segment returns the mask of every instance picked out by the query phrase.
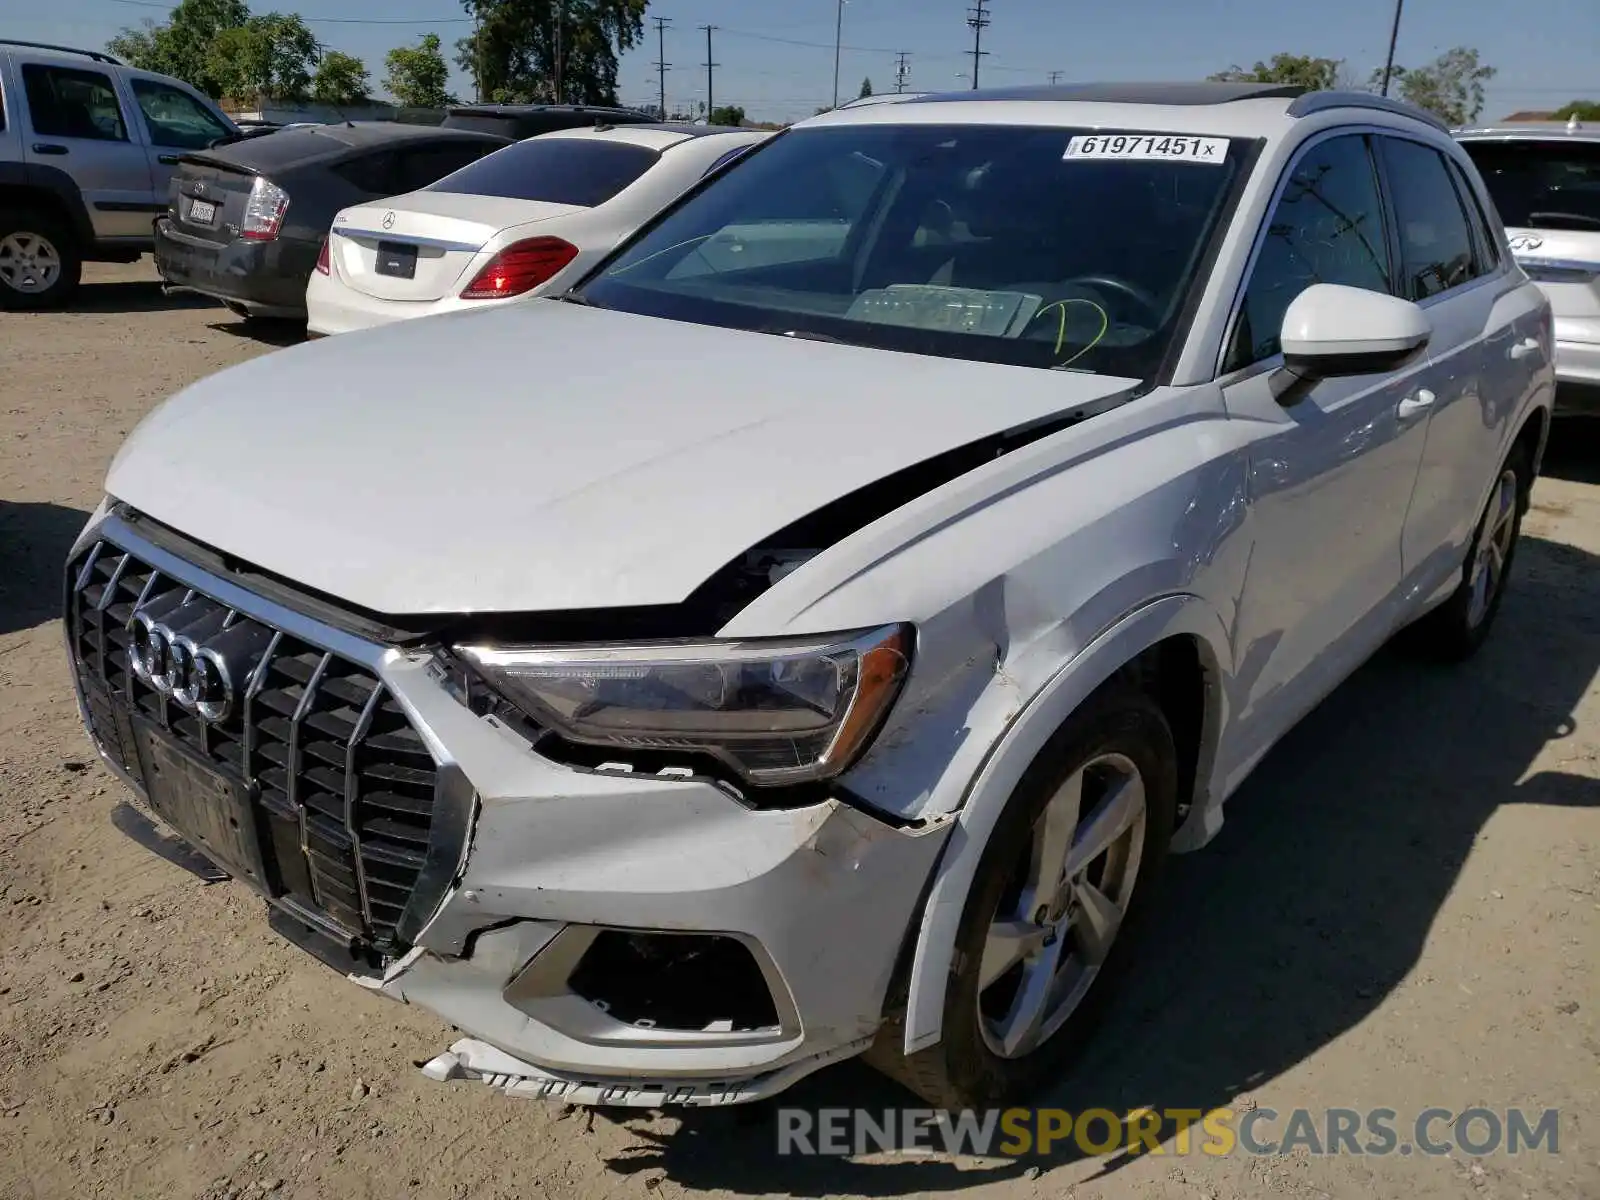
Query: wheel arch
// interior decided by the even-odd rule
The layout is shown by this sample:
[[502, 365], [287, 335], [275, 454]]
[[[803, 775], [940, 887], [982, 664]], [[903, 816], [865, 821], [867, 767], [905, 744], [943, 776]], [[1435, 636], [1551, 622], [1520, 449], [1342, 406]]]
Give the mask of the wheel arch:
[[80, 253], [87, 255], [92, 250], [94, 239], [93, 226], [77, 185], [67, 173], [56, 168], [39, 166], [35, 164], [0, 163], [0, 209], [43, 211], [61, 219], [78, 238]]
[[1182, 801], [1187, 801], [1187, 813], [1173, 841], [1175, 851], [1202, 846], [1221, 826], [1221, 812], [1212, 769], [1228, 717], [1226, 680], [1232, 675], [1226, 627], [1214, 609], [1198, 596], [1183, 593], [1154, 600], [1131, 612], [1098, 636], [1050, 680], [1013, 719], [974, 777], [933, 874], [920, 915], [910, 931], [903, 1013], [892, 1014], [903, 1027], [903, 1050], [907, 1055], [937, 1042], [942, 1033], [945, 987], [962, 913], [990, 834], [1024, 773], [1071, 714], [1108, 683], [1126, 677], [1151, 693], [1168, 717], [1180, 746]]

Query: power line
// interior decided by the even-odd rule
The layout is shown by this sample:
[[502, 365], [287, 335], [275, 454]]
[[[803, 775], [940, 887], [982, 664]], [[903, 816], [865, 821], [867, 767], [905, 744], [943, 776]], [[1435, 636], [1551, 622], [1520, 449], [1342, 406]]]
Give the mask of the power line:
[[969, 17], [966, 23], [974, 30], [974, 40], [972, 54], [972, 87], [975, 91], [979, 86], [979, 68], [981, 58], [988, 54], [981, 49], [982, 31], [992, 23], [985, 8], [986, 0], [976, 0], [976, 6], [969, 10]]
[[667, 72], [671, 69], [671, 65], [665, 60], [664, 45], [664, 32], [671, 19], [660, 17], [655, 17], [658, 34], [658, 55], [657, 68], [659, 79], [659, 89], [660, 117], [664, 122], [667, 118], [665, 81]]
[[710, 114], [714, 109], [714, 67], [721, 65], [713, 61], [712, 36], [714, 30], [718, 27], [708, 24], [700, 27], [706, 34], [707, 53], [704, 65], [706, 69], [707, 95], [707, 112], [709, 121]]
[[897, 53], [896, 80], [896, 85], [895, 89], [897, 93], [904, 93], [909, 79], [909, 52], [902, 51]]

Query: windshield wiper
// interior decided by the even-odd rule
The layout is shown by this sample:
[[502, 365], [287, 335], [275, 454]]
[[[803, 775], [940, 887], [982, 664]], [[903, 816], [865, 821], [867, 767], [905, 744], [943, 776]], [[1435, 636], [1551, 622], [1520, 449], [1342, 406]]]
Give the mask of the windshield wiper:
[[549, 298], [562, 302], [580, 306], [601, 308], [602, 307], [586, 297], [575, 292], [569, 291], [553, 295]]
[[820, 332], [805, 330], [788, 330], [784, 331], [766, 330], [766, 332], [785, 337], [803, 340], [809, 340], [841, 345], [860, 345], [836, 336]]

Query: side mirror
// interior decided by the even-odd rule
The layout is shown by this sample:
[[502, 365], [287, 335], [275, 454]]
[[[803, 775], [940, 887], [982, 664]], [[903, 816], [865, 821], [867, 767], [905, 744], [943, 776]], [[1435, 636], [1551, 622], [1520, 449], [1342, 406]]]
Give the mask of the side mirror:
[[1285, 315], [1281, 333], [1281, 345], [1287, 370], [1302, 381], [1387, 372], [1404, 366], [1428, 345], [1433, 330], [1427, 316], [1416, 304], [1387, 294], [1342, 285], [1314, 284], [1292, 301]]

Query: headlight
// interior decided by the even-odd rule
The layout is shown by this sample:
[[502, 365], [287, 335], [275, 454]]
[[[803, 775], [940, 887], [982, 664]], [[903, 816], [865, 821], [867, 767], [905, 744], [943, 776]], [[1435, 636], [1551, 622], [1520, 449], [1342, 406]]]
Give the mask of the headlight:
[[494, 687], [534, 718], [570, 741], [640, 750], [713, 754], [754, 785], [778, 785], [827, 778], [843, 772], [869, 743], [899, 692], [909, 666], [913, 632], [908, 626], [894, 625], [858, 633], [804, 640], [742, 641], [514, 649], [466, 645], [454, 649]]

